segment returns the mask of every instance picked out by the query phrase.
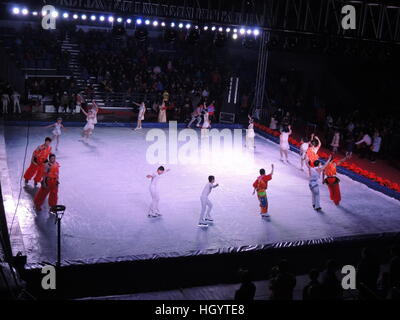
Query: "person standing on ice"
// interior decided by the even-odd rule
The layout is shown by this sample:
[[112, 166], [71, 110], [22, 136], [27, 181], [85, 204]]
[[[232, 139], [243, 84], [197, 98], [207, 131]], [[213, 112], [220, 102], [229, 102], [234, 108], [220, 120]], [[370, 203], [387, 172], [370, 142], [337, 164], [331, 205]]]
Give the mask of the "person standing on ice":
[[148, 217], [157, 217], [162, 215], [159, 212], [159, 203], [160, 197], [158, 187], [158, 182], [162, 174], [166, 172], [170, 171], [170, 169], [165, 170], [164, 166], [160, 166], [157, 170], [157, 172], [153, 174], [145, 176], [149, 179], [151, 179], [150, 188], [150, 192], [152, 200], [152, 201], [148, 215]]
[[208, 227], [208, 223], [212, 223], [213, 221], [210, 214], [211, 211], [213, 206], [211, 202], [208, 197], [212, 190], [214, 188], [218, 187], [218, 184], [214, 184], [215, 182], [215, 177], [213, 176], [209, 176], [208, 178], [208, 182], [203, 189], [200, 199], [201, 201], [201, 211], [200, 218], [198, 226], [201, 227]]

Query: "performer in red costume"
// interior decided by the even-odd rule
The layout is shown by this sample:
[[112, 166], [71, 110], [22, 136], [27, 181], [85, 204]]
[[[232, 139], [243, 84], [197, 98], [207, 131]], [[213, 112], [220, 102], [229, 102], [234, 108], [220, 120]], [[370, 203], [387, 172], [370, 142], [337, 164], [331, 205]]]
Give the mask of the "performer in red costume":
[[331, 161], [326, 167], [323, 172], [323, 179], [322, 177], [323, 183], [327, 184], [330, 194], [330, 196], [331, 200], [336, 204], [334, 205], [339, 205], [341, 200], [341, 195], [339, 183], [340, 183], [340, 179], [337, 176], [337, 166], [339, 166], [350, 157], [346, 157], [338, 161], [336, 160]]
[[266, 175], [265, 173], [265, 169], [260, 169], [260, 175], [257, 179], [253, 184], [254, 189], [253, 194], [253, 196], [257, 190], [257, 194], [260, 204], [260, 213], [262, 217], [269, 217], [268, 212], [268, 201], [266, 191], [268, 187], [268, 183], [272, 178], [272, 177], [274, 170], [274, 166], [273, 164], [271, 165], [272, 169], [270, 173], [271, 174]]
[[52, 139], [46, 136], [45, 143], [41, 145], [36, 148], [32, 155], [30, 167], [26, 171], [24, 175], [25, 183], [26, 185], [34, 176], [34, 185], [36, 186], [42, 179], [43, 175], [44, 165], [47, 160], [49, 155], [51, 152], [51, 146], [50, 146]]
[[59, 169], [60, 165], [56, 161], [56, 157], [53, 153], [49, 156], [49, 160], [47, 164], [45, 164], [44, 177], [39, 190], [34, 199], [35, 208], [37, 211], [41, 211], [41, 207], [45, 200], [49, 194], [48, 202], [50, 209], [57, 205], [58, 197], [59, 173]]
[[311, 136], [310, 146], [307, 151], [306, 154], [308, 161], [305, 162], [308, 163], [312, 167], [314, 166], [314, 162], [319, 159], [318, 152], [321, 146], [321, 142], [319, 138], [313, 134]]

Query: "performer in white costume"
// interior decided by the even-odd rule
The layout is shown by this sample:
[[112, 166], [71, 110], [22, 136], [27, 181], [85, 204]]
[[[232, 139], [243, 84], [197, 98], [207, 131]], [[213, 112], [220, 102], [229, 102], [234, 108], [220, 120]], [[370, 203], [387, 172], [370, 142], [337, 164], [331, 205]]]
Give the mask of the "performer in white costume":
[[52, 138], [53, 141], [56, 140], [56, 151], [58, 151], [59, 139], [61, 135], [61, 129], [63, 129], [68, 130], [63, 126], [62, 122], [62, 118], [57, 118], [57, 120], [54, 124], [47, 126], [46, 127], [46, 128], [50, 128], [52, 127], [54, 128], [52, 132], [53, 137]]
[[83, 139], [79, 141], [87, 142], [90, 136], [93, 132], [96, 120], [96, 116], [95, 113], [91, 110], [90, 109], [87, 113], [82, 107], [81, 110], [84, 114], [85, 114], [87, 123], [86, 124], [83, 129], [82, 135]]
[[289, 148], [290, 148], [288, 139], [292, 132], [291, 130], [291, 126], [290, 125], [281, 129], [280, 142], [280, 153], [281, 161], [284, 162], [284, 158], [286, 158], [286, 162], [289, 163], [288, 158], [288, 152]]
[[249, 114], [248, 119], [249, 117], [249, 123], [248, 128], [246, 131], [246, 147], [252, 149], [256, 148], [255, 147], [254, 140], [255, 136], [254, 127], [254, 120]]
[[150, 192], [152, 200], [152, 201], [148, 215], [148, 217], [157, 217], [161, 216], [160, 212], [159, 211], [159, 203], [160, 197], [158, 187], [158, 182], [162, 174], [166, 172], [170, 171], [170, 169], [165, 170], [164, 166], [160, 166], [157, 170], [157, 172], [153, 174], [145, 176], [150, 179], [151, 179], [150, 188]]
[[214, 222], [210, 214], [211, 211], [213, 206], [211, 202], [208, 197], [210, 194], [212, 189], [218, 187], [218, 184], [214, 184], [215, 182], [215, 177], [213, 176], [209, 176], [208, 178], [208, 182], [203, 189], [200, 199], [201, 203], [201, 211], [200, 218], [198, 226], [207, 228], [209, 223], [210, 223]]
[[318, 181], [320, 178], [321, 174], [328, 165], [332, 159], [332, 154], [323, 166], [319, 160], [315, 160], [312, 167], [310, 163], [306, 163], [309, 169], [309, 186], [312, 196], [312, 204], [313, 208], [317, 211], [321, 210], [320, 202], [320, 198], [319, 185]]
[[139, 106], [138, 118], [137, 123], [137, 127], [132, 130], [135, 130], [142, 129], [142, 121], [144, 120], [144, 116], [146, 111], [146, 109], [144, 101], [139, 104], [135, 102], [132, 102], [136, 105]]

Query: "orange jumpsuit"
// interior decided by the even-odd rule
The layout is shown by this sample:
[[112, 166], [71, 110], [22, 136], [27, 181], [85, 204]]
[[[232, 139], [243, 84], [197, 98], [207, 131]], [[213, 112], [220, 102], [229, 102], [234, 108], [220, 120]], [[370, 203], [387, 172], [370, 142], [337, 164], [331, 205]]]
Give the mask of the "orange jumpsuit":
[[253, 183], [253, 187], [256, 189], [258, 198], [260, 203], [261, 214], [266, 214], [268, 211], [268, 201], [266, 192], [268, 185], [268, 180], [269, 182], [272, 178], [271, 174], [267, 175], [259, 176], [255, 182]]
[[26, 171], [24, 175], [24, 179], [29, 181], [29, 179], [30, 181], [34, 175], [34, 179], [35, 183], [37, 183], [41, 182], [43, 176], [44, 170], [44, 164], [45, 162], [48, 158], [51, 153], [51, 147], [44, 144], [40, 146], [33, 152], [33, 159], [30, 166]]
[[46, 183], [46, 186], [42, 183], [41, 187], [36, 195], [34, 199], [34, 203], [37, 210], [40, 210], [42, 205], [49, 194], [48, 203], [50, 207], [57, 205], [58, 197], [59, 172], [59, 166], [58, 162], [54, 162], [53, 164], [49, 163], [45, 166], [45, 173], [43, 181]]
[[314, 167], [314, 161], [318, 160], [319, 158], [318, 154], [317, 153], [313, 148], [314, 147], [309, 147], [307, 151], [306, 150], [306, 155], [308, 159], [310, 162], [310, 166], [313, 167]]
[[336, 162], [333, 161], [328, 164], [329, 165], [325, 168], [324, 173], [326, 177], [324, 181], [327, 185], [330, 193], [330, 196], [331, 200], [336, 204], [334, 205], [339, 205], [339, 204], [341, 200], [341, 195], [339, 183], [340, 181], [338, 177], [336, 176], [337, 172], [336, 167]]

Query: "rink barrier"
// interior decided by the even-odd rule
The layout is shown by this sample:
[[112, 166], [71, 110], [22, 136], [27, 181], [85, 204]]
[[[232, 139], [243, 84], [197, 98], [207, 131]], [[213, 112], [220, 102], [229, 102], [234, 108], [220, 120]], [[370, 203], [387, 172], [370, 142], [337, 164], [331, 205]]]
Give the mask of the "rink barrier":
[[[5, 126], [47, 126], [56, 122], [56, 118], [52, 121], [9, 121], [5, 122]], [[135, 122], [99, 122], [95, 125], [98, 127], [116, 127], [131, 128], [135, 128], [137, 123]], [[142, 122], [142, 128], [168, 128], [170, 123], [147, 122]], [[212, 128], [220, 128], [239, 129], [243, 129], [243, 126], [239, 124], [224, 124], [216, 123], [212, 125]], [[86, 124], [86, 122], [63, 121], [63, 125], [67, 127], [81, 127], [83, 128]], [[178, 123], [177, 127], [181, 129], [186, 128], [187, 125], [183, 123]], [[196, 127], [192, 125], [192, 129], [196, 129]]]
[[[347, 176], [353, 180], [363, 184], [370, 188], [374, 190], [382, 193], [390, 197], [400, 201], [400, 193], [396, 191], [382, 185], [377, 182], [362, 176], [348, 169], [338, 166], [336, 171], [339, 173]], [[273, 142], [279, 144], [279, 138], [269, 134], [259, 129], [255, 129], [256, 133]], [[300, 149], [290, 144], [290, 150], [300, 155]], [[323, 163], [326, 162], [322, 159], [319, 160]]]

